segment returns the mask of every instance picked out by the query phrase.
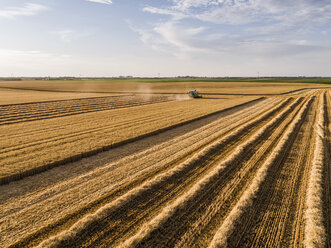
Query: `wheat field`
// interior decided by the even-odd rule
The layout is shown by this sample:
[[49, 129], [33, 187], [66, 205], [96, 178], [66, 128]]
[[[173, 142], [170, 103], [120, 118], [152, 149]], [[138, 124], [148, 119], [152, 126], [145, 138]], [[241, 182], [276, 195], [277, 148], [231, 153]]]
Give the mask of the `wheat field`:
[[[76, 80], [72, 82], [23, 81], [17, 82], [0, 82], [0, 95], [11, 92], [0, 104], [0, 247], [221, 247], [330, 247], [331, 241], [331, 161], [331, 88], [326, 85], [300, 83], [226, 82], [131, 82], [96, 80], [95, 83]], [[194, 87], [202, 91], [203, 99], [190, 99], [186, 97], [186, 91]], [[10, 98], [13, 92], [36, 94], [30, 100], [23, 98], [19, 101]]]

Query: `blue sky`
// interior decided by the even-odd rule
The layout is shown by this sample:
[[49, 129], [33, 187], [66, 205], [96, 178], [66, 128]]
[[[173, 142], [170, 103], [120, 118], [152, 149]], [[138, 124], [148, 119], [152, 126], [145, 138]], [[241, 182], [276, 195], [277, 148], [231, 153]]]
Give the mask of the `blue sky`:
[[117, 76], [122, 75], [145, 76], [171, 76], [184, 75], [207, 76], [257, 76], [258, 72], [262, 76], [331, 76], [331, 0], [153, 0], [0, 0], [0, 76]]

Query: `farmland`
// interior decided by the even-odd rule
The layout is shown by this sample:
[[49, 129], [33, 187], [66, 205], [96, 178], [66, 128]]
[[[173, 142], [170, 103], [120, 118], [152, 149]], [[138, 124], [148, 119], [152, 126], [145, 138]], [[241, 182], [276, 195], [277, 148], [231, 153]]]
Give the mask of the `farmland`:
[[[331, 234], [331, 170], [331, 87], [325, 84], [293, 82], [242, 82], [156, 81], [124, 80], [28, 81], [0, 81], [0, 93], [7, 96], [0, 103], [0, 247], [329, 247]], [[194, 88], [201, 91], [203, 99], [187, 99], [185, 92]], [[22, 95], [21, 101], [13, 99], [16, 92]], [[25, 93], [32, 95], [25, 99]]]

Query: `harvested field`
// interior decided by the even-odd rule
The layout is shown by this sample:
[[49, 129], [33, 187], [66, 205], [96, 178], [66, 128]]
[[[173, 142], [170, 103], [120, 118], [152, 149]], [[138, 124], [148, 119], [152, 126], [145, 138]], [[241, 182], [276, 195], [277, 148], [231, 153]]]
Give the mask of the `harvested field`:
[[174, 81], [174, 79], [169, 80], [165, 79], [138, 79], [124, 80], [112, 79], [104, 80], [94, 80], [46, 81], [41, 80], [21, 81], [0, 81], [0, 89], [10, 89], [33, 90], [47, 93], [51, 92], [56, 93], [61, 92], [72, 93], [76, 92], [83, 93], [98, 93], [125, 94], [129, 93], [168, 94], [182, 94], [192, 89], [198, 89], [202, 94], [221, 95], [268, 95], [283, 94], [289, 92], [293, 92], [304, 89], [325, 88], [325, 85], [321, 84], [312, 84], [293, 82], [238, 82], [234, 81], [230, 82], [215, 81], [207, 82], [197, 80], [193, 81], [182, 80]]
[[[44, 113], [49, 114], [49, 118], [1, 124], [0, 179], [0, 247], [7, 247], [330, 247], [330, 205], [331, 103], [331, 91], [327, 89], [307, 89], [293, 93], [261, 97], [231, 97], [176, 101], [165, 95], [153, 95], [145, 105], [132, 106], [135, 98], [139, 102], [142, 96], [129, 96], [126, 105], [117, 109], [101, 109], [106, 105], [122, 106], [122, 101], [113, 101], [117, 96], [39, 103], [25, 104], [27, 117]], [[58, 116], [49, 111], [55, 102], [57, 106]], [[97, 109], [90, 113], [84, 112], [84, 107]], [[58, 115], [62, 111], [71, 111], [69, 116]], [[83, 112], [79, 113], [68, 107], [75, 106]], [[35, 106], [29, 110], [28, 105]]]

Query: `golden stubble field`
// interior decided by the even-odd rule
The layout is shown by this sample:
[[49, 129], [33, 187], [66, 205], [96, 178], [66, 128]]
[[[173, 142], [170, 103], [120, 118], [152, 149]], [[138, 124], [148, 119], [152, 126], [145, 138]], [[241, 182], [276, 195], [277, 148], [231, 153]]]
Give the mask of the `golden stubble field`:
[[[98, 80], [94, 82], [84, 81], [34, 81], [0, 82], [0, 112], [0, 247], [329, 247], [331, 233], [330, 212], [331, 90], [323, 84], [277, 83], [163, 82], [153, 83]], [[185, 92], [195, 87], [203, 93], [203, 99], [187, 99]]]

